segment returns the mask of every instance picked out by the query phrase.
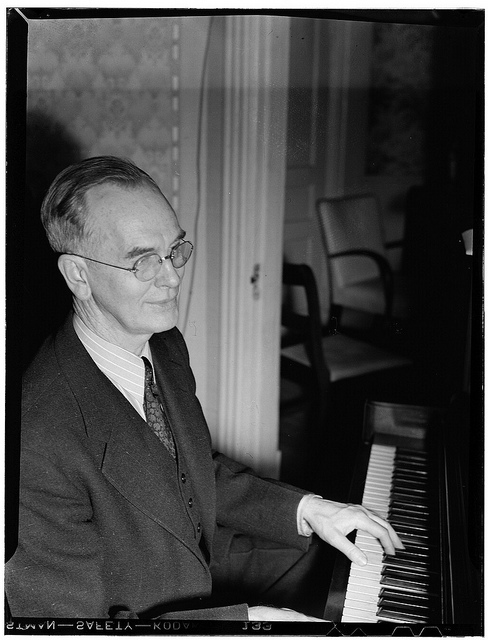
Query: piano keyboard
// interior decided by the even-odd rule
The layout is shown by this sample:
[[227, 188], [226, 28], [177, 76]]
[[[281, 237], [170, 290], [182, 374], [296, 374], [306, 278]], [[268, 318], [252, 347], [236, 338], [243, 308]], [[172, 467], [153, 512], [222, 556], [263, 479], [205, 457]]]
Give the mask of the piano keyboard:
[[372, 444], [363, 495], [362, 504], [390, 522], [405, 546], [405, 550], [397, 550], [395, 556], [384, 555], [380, 542], [368, 533], [358, 531], [355, 543], [367, 555], [368, 563], [364, 568], [351, 564], [341, 622], [390, 622], [426, 624], [438, 610], [440, 589], [438, 583], [439, 570], [431, 553], [435, 543], [431, 534], [430, 519], [435, 506], [430, 498], [426, 453], [401, 449], [396, 447]]

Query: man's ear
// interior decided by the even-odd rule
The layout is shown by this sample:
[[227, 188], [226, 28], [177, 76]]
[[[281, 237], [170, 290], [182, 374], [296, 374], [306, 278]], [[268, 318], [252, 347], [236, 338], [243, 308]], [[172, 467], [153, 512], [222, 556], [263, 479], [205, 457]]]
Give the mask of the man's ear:
[[61, 254], [58, 259], [58, 267], [72, 293], [80, 300], [87, 300], [91, 294], [91, 288], [88, 279], [88, 274], [86, 264], [83, 258], [66, 254]]

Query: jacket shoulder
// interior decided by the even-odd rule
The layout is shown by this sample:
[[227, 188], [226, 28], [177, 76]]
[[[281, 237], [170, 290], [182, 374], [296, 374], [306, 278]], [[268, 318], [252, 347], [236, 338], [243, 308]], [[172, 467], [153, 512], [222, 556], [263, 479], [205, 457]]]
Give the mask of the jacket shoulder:
[[54, 385], [61, 383], [61, 372], [59, 366], [57, 365], [53, 338], [48, 338], [29, 366], [24, 374], [22, 381], [22, 410], [24, 414], [27, 411], [37, 402], [40, 397], [45, 396]]
[[177, 327], [172, 328], [172, 329], [153, 335], [150, 341], [151, 345], [156, 347], [156, 348], [164, 346], [170, 355], [182, 363], [189, 365], [189, 355], [186, 343], [183, 336]]

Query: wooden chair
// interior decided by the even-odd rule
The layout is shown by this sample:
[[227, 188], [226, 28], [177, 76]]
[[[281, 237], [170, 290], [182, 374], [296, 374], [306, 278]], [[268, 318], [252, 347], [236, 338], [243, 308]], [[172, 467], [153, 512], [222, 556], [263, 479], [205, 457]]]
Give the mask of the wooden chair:
[[344, 307], [382, 316], [388, 325], [392, 320], [408, 318], [409, 310], [407, 284], [401, 275], [393, 272], [387, 258], [384, 237], [376, 197], [370, 194], [334, 198], [322, 198], [316, 201], [316, 207], [324, 250], [326, 255], [329, 279], [330, 302], [333, 316], [340, 319], [341, 311]]
[[[285, 288], [285, 295], [282, 313], [281, 377], [299, 383], [304, 392], [301, 396], [289, 402], [282, 401], [281, 411], [283, 415], [294, 409], [307, 407], [310, 411], [306, 437], [309, 452], [308, 459], [312, 468], [317, 453], [328, 439], [327, 428], [330, 418], [329, 411], [331, 390], [336, 382], [358, 378], [379, 372], [408, 366], [412, 364], [409, 359], [332, 330], [325, 335], [322, 326], [317, 285], [312, 269], [307, 264], [294, 264], [284, 263], [282, 281]], [[293, 291], [305, 292], [306, 313], [298, 313], [288, 299]]]

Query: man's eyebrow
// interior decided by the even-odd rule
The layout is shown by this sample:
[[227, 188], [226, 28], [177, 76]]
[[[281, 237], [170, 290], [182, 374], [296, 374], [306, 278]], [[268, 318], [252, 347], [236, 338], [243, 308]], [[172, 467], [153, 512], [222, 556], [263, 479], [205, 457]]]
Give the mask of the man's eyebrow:
[[133, 248], [125, 255], [125, 259], [130, 259], [137, 258], [145, 254], [153, 253], [157, 253], [155, 247], [141, 247], [137, 246]]
[[[151, 253], [158, 253], [155, 247], [136, 246], [131, 249], [125, 256], [127, 260], [137, 258], [143, 255]], [[186, 231], [180, 230], [177, 236], [173, 242], [170, 246], [172, 246], [179, 241], [183, 239], [186, 235]]]

